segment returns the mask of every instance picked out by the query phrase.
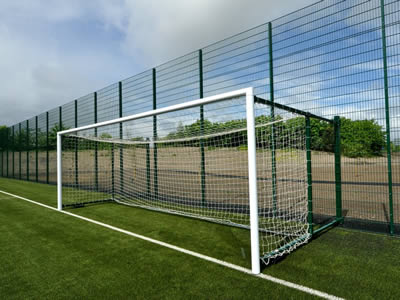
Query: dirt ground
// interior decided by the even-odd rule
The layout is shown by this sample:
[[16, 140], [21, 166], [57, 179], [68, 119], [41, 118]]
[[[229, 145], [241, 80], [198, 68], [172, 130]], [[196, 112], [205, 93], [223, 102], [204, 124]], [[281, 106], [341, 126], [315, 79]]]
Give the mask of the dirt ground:
[[[389, 200], [387, 164], [387, 157], [353, 159], [342, 157], [342, 191], [343, 211], [345, 216], [368, 220], [389, 222]], [[247, 171], [247, 152], [235, 149], [205, 149], [205, 197], [207, 201], [224, 204], [247, 205], [248, 194]], [[202, 201], [201, 174], [201, 156], [198, 148], [159, 148], [157, 152], [158, 159], [157, 172], [159, 194], [192, 201], [196, 205]], [[304, 183], [306, 176], [304, 152], [292, 153], [282, 151], [277, 153], [277, 183], [278, 209], [293, 206], [304, 197]], [[312, 152], [313, 204], [315, 214], [335, 215], [334, 157], [331, 153]], [[130, 149], [126, 147], [123, 151], [123, 172], [120, 172], [120, 150], [114, 151], [114, 181], [117, 190], [120, 186], [121, 173], [123, 177], [124, 191], [131, 194], [148, 192], [146, 164], [146, 150], [142, 148]], [[272, 206], [272, 175], [271, 152], [257, 151], [259, 200], [262, 206], [268, 208]], [[94, 186], [95, 179], [94, 166], [94, 151], [82, 151], [78, 155], [79, 184], [85, 186]], [[112, 168], [111, 151], [102, 150], [98, 152], [99, 188], [103, 191], [110, 191], [112, 183]], [[400, 155], [393, 155], [392, 162], [394, 216], [396, 222], [400, 224]], [[75, 184], [75, 153], [65, 151], [63, 167], [64, 171], [63, 183]], [[21, 169], [21, 178], [27, 179], [26, 152], [21, 152], [21, 168], [19, 166], [19, 152], [14, 154], [14, 171], [12, 167], [12, 153], [9, 154], [9, 174], [19, 179], [19, 170]], [[38, 152], [38, 181], [46, 182], [46, 152]], [[49, 182], [56, 183], [56, 152], [49, 151]], [[34, 152], [29, 152], [29, 180], [36, 180], [36, 156]], [[155, 181], [154, 150], [150, 148], [150, 190], [154, 191]], [[5, 174], [7, 160], [3, 155], [3, 170]], [[285, 201], [288, 197], [292, 202]]]
[[[387, 166], [387, 157], [355, 159], [342, 157], [342, 190], [343, 212], [345, 216], [361, 219], [387, 222], [389, 218], [389, 202]], [[205, 151], [205, 198], [212, 203], [246, 205], [248, 197], [247, 168], [247, 152], [234, 149], [211, 149]], [[196, 148], [159, 148], [157, 152], [158, 161], [157, 172], [159, 194], [186, 199], [198, 204], [202, 200], [200, 150]], [[277, 183], [278, 209], [293, 208], [304, 196], [304, 183], [306, 179], [305, 158], [304, 152], [278, 152], [276, 157], [277, 167]], [[335, 215], [334, 155], [326, 153], [312, 152], [313, 202], [314, 212], [318, 214]], [[133, 194], [147, 192], [146, 153], [145, 148], [123, 149], [123, 173], [124, 191]], [[272, 168], [270, 152], [257, 151], [259, 203], [266, 208], [272, 208]], [[98, 151], [99, 185], [102, 191], [111, 190], [112, 174], [111, 151]], [[89, 186], [94, 184], [94, 151], [79, 152], [79, 184]], [[396, 222], [400, 223], [400, 156], [395, 155], [392, 162], [394, 187], [393, 196]], [[64, 152], [64, 183], [73, 183], [75, 179], [74, 152]], [[117, 190], [120, 186], [120, 150], [114, 152], [114, 181]], [[155, 183], [154, 149], [150, 149], [150, 185], [153, 192]], [[51, 161], [55, 163], [55, 153], [50, 153]], [[51, 172], [52, 179], [56, 172]], [[44, 161], [42, 155], [38, 159]], [[51, 171], [55, 168], [51, 165]]]

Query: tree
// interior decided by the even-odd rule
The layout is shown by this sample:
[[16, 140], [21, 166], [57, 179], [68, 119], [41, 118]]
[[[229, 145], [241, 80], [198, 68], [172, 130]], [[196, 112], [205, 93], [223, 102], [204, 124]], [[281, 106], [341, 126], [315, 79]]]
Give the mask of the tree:
[[106, 133], [102, 133], [100, 136], [101, 139], [112, 139], [112, 135], [108, 133], [104, 132]]
[[[382, 127], [374, 120], [352, 120], [345, 118], [341, 118], [341, 134], [342, 154], [349, 157], [369, 157], [380, 156], [385, 145], [385, 133]], [[334, 129], [332, 124], [316, 119], [311, 119], [311, 149], [317, 151], [334, 152]], [[303, 117], [298, 117], [282, 122], [276, 123], [275, 128], [274, 140], [277, 148], [286, 147], [287, 142], [284, 137], [289, 134], [291, 135], [304, 134], [305, 126], [305, 121]], [[224, 147], [231, 147], [246, 146], [245, 130], [242, 131], [232, 132], [218, 136], [206, 138], [204, 142], [205, 146]], [[217, 132], [226, 132], [240, 128], [245, 128], [246, 120], [234, 120], [223, 122], [212, 122], [206, 119], [203, 124], [205, 135]], [[188, 125], [178, 124], [176, 131], [167, 135], [166, 139], [170, 140], [194, 136], [199, 136], [201, 132], [201, 124], [199, 119], [193, 123]], [[271, 126], [256, 127], [257, 147], [266, 147], [271, 141]], [[267, 116], [256, 116], [256, 124], [265, 124], [271, 121], [271, 117]], [[197, 140], [192, 142], [181, 144], [187, 146], [200, 146]], [[302, 147], [302, 145], [298, 145], [292, 140], [290, 147]], [[281, 116], [276, 116], [275, 120], [281, 119]], [[392, 146], [393, 151], [399, 148]]]
[[391, 142], [391, 148], [392, 152], [396, 153], [400, 152], [400, 144], [396, 144], [395, 142]]
[[61, 127], [60, 124], [56, 123], [49, 131], [49, 150], [55, 150], [57, 145], [57, 132], [69, 129], [69, 127], [66, 127], [61, 124]]
[[382, 155], [382, 150], [386, 144], [385, 138], [386, 134], [382, 127], [374, 120], [352, 120], [344, 118], [341, 118], [341, 131], [342, 151], [345, 156], [352, 157], [373, 157]]
[[5, 126], [0, 126], [0, 151], [6, 150], [9, 142], [9, 137], [8, 139], [9, 133], [9, 129]]

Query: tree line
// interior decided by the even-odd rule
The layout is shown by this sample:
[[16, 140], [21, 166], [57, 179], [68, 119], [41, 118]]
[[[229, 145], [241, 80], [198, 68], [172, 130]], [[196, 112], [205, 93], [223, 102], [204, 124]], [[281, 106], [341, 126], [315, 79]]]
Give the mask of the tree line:
[[[246, 134], [245, 128], [246, 120], [234, 120], [222, 122], [215, 122], [205, 119], [202, 124], [200, 120], [188, 125], [178, 124], [176, 130], [161, 138], [167, 143], [160, 143], [159, 147], [168, 146], [168, 140], [176, 146], [200, 146], [200, 140], [194, 137], [205, 136], [201, 141], [205, 147], [236, 147], [245, 148], [247, 143]], [[374, 120], [352, 120], [345, 118], [341, 118], [341, 136], [342, 154], [348, 157], [374, 157], [383, 155], [386, 144], [386, 134], [382, 127]], [[271, 116], [257, 116], [256, 121], [256, 138], [258, 148], [269, 147], [274, 143], [275, 149], [282, 149], [290, 147], [301, 147], [303, 142], [300, 137], [305, 135], [305, 122], [303, 117], [296, 118], [276, 123], [272, 126], [257, 126], [257, 125], [272, 122]], [[14, 133], [14, 137], [10, 137], [10, 132], [6, 126], [0, 126], [0, 150], [23, 151], [36, 149], [36, 132], [30, 130], [28, 135], [25, 127]], [[333, 125], [323, 121], [311, 119], [311, 150], [333, 152], [334, 142], [334, 134]], [[49, 130], [47, 142], [47, 133], [38, 130], [37, 134], [38, 140], [38, 150], [56, 150], [56, 144], [57, 132], [69, 128], [56, 124]], [[77, 149], [111, 149], [111, 143], [97, 143], [78, 142]], [[393, 152], [400, 152], [400, 146], [392, 143], [391, 148]], [[99, 137], [106, 139], [113, 138], [108, 133], [102, 133]], [[145, 141], [144, 137], [136, 137], [131, 140], [140, 141]], [[72, 143], [65, 148], [76, 149]], [[275, 120], [282, 119], [278, 115]], [[212, 134], [224, 132], [226, 134]]]
[[[341, 120], [341, 137], [342, 155], [353, 158], [360, 157], [374, 157], [383, 155], [386, 144], [386, 134], [382, 127], [374, 120], [352, 120], [342, 117]], [[296, 136], [305, 135], [305, 121], [303, 117], [299, 117], [281, 122], [277, 122], [274, 126], [260, 127], [256, 127], [256, 135], [257, 147], [264, 147], [269, 143], [274, 143], [277, 150], [289, 147], [303, 147], [301, 139], [296, 139]], [[184, 125], [180, 124], [175, 132], [168, 135], [166, 139], [177, 139], [190, 138], [191, 136], [206, 135], [215, 132], [228, 132], [238, 128], [245, 128], [246, 124], [246, 120], [239, 120], [223, 122], [212, 122], [204, 119], [203, 128], [199, 119], [196, 122], [188, 125]], [[316, 119], [311, 119], [311, 149], [315, 151], [319, 151], [334, 152], [334, 129], [332, 124]], [[204, 146], [235, 147], [246, 147], [246, 131], [241, 131], [223, 135], [204, 139]], [[258, 116], [256, 119], [256, 124], [264, 124], [273, 121], [269, 116]], [[391, 146], [393, 151], [400, 152], [400, 146], [396, 146], [392, 144]], [[278, 115], [275, 120], [282, 119]], [[199, 141], [191, 143], [198, 145]], [[272, 136], [272, 130], [275, 130]], [[187, 144], [191, 142], [182, 142]]]

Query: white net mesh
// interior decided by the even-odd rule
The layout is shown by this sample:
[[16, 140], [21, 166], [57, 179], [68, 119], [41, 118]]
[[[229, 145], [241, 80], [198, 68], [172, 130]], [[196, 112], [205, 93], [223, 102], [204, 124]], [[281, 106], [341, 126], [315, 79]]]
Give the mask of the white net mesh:
[[[249, 203], [246, 107], [244, 96], [207, 105], [134, 120], [115, 125], [98, 128], [62, 136], [63, 194], [63, 205], [71, 206], [104, 201], [115, 201], [123, 204], [189, 216], [226, 224], [249, 228]], [[305, 119], [299, 116], [283, 119], [279, 117], [272, 120], [268, 106], [257, 104], [256, 109], [256, 146], [260, 239], [260, 251], [266, 263], [272, 258], [290, 251], [308, 239], [307, 208], [307, 181], [305, 141]]]

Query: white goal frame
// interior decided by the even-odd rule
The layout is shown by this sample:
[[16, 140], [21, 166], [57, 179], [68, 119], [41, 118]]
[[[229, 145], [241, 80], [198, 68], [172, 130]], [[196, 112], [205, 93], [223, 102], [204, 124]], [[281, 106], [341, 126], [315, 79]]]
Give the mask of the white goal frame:
[[255, 120], [254, 101], [255, 103], [253, 87], [242, 89], [196, 100], [146, 112], [98, 123], [57, 132], [57, 208], [61, 211], [63, 206], [62, 195], [62, 136], [68, 134], [75, 133], [84, 130], [92, 129], [100, 127], [143, 118], [194, 107], [217, 102], [236, 97], [244, 96], [246, 100], [246, 106], [248, 157], [248, 172], [249, 194], [250, 218], [251, 252], [251, 257], [252, 273], [256, 274], [260, 274], [260, 259], [259, 236], [258, 206], [257, 189], [256, 145]]

